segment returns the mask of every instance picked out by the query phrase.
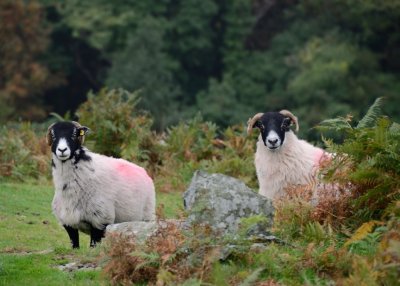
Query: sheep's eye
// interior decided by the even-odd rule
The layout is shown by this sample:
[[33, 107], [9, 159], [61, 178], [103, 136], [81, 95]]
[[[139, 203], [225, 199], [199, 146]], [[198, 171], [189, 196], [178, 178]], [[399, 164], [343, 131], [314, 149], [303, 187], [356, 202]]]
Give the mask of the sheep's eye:
[[262, 132], [265, 128], [261, 121], [257, 121], [255, 124], [255, 126], [261, 130]]
[[75, 129], [72, 134], [71, 138], [74, 142], [77, 138], [77, 130]]
[[72, 134], [71, 138], [73, 141], [77, 141], [78, 140], [78, 136], [77, 136], [76, 132]]
[[282, 122], [281, 129], [284, 131], [289, 131], [290, 125], [290, 119], [286, 119]]

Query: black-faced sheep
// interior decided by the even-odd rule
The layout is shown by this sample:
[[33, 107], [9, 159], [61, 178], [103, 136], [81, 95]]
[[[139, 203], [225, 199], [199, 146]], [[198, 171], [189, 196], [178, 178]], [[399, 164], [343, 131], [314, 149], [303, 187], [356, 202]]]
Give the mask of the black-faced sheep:
[[49, 126], [47, 134], [47, 142], [52, 151], [52, 172], [55, 189], [55, 193], [52, 204], [53, 213], [66, 230], [70, 238], [73, 248], [79, 248], [79, 236], [78, 229], [90, 235], [90, 246], [95, 246], [104, 235], [106, 226], [110, 224], [129, 221], [146, 221], [155, 219], [155, 191], [153, 182], [144, 169], [123, 159], [117, 159], [94, 153], [82, 146], [85, 135], [89, 129], [76, 122], [59, 122]]
[[278, 112], [259, 113], [248, 120], [247, 134], [250, 134], [253, 128], [258, 128], [260, 132], [255, 155], [255, 166], [260, 188], [259, 193], [264, 196], [271, 199], [279, 197], [285, 189], [291, 186], [304, 185], [315, 186], [316, 173], [321, 162], [330, 156], [324, 151], [297, 137], [290, 128], [294, 123], [296, 132], [300, 129], [297, 118], [290, 112], [286, 110]]

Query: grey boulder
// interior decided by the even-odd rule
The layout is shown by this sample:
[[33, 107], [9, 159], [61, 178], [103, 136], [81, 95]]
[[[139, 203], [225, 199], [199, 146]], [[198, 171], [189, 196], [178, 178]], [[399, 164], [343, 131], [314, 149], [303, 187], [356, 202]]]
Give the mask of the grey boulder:
[[271, 201], [264, 197], [254, 192], [241, 181], [235, 178], [221, 174], [209, 174], [203, 171], [198, 170], [194, 174], [189, 187], [183, 196], [184, 202], [184, 206], [188, 213], [187, 224], [207, 224], [214, 230], [223, 234], [230, 233], [234, 233], [239, 229], [240, 219], [257, 215], [261, 215], [267, 219], [266, 227], [271, 226], [272, 224], [274, 209]]

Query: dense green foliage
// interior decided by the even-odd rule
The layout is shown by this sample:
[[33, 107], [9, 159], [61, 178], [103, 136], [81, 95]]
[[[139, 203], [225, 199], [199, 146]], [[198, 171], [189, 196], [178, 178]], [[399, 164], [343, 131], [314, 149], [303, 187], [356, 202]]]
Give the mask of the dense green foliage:
[[82, 122], [90, 128], [93, 127], [93, 136], [88, 136], [88, 140], [87, 144], [93, 148], [97, 152], [111, 156], [120, 157], [124, 154], [129, 155], [124, 157], [128, 158], [135, 153], [135, 157], [129, 159], [135, 159], [135, 161], [141, 158], [141, 152], [143, 152], [144, 146], [140, 146], [147, 138], [151, 134], [149, 132], [152, 122], [147, 116], [136, 111], [136, 107], [138, 100], [137, 95], [120, 89], [107, 91], [103, 89], [96, 95], [92, 93], [88, 93], [88, 100], [80, 106], [76, 113]]
[[[390, 24], [388, 20], [378, 16], [377, 12], [399, 15], [399, 7], [388, 5], [383, 7], [376, 3], [363, 4], [357, 1], [360, 10], [348, 9], [353, 3], [335, 0], [326, 7], [324, 1], [310, 1], [300, 4], [287, 3], [273, 5], [268, 9], [261, 5], [252, 12], [251, 1], [239, 0], [231, 2], [209, 1], [192, 1], [132, 4], [131, 9], [117, 14], [120, 21], [115, 31], [102, 38], [95, 21], [103, 1], [91, 5], [71, 3], [70, 10], [85, 10], [85, 14], [92, 22], [92, 26], [81, 27], [82, 19], [68, 13], [64, 14], [75, 32], [85, 31], [93, 36], [93, 44], [111, 54], [113, 65], [105, 81], [116, 87], [122, 87], [132, 90], [140, 89], [143, 97], [142, 106], [151, 111], [159, 127], [175, 121], [176, 111], [181, 110], [185, 114], [192, 114], [193, 106], [201, 111], [206, 118], [224, 126], [243, 121], [256, 111], [288, 107], [302, 118], [306, 129], [325, 118], [347, 113], [351, 111], [357, 115], [378, 96], [389, 96], [393, 100], [398, 97], [399, 87], [395, 73], [387, 72], [381, 54], [395, 45], [393, 36], [382, 33], [386, 29], [399, 29], [396, 25]], [[371, 17], [365, 27], [355, 21], [367, 15], [376, 13], [377, 19]], [[276, 30], [269, 35], [264, 35], [269, 28], [268, 18], [273, 14]], [[387, 24], [378, 29], [370, 24], [376, 21], [383, 21]], [[375, 41], [387, 42], [387, 46], [375, 47]], [[332, 9], [337, 18], [330, 16], [327, 9]], [[117, 38], [117, 46], [109, 44]], [[264, 9], [264, 15], [255, 16]], [[132, 11], [136, 12], [134, 16], [128, 16]], [[99, 40], [109, 39], [105, 43]]]
[[[85, 98], [89, 88], [97, 92], [104, 86], [137, 91], [141, 99], [137, 106], [149, 111], [154, 120], [153, 126], [160, 131], [184, 118], [191, 118], [200, 110], [204, 118], [224, 127], [243, 122], [255, 112], [287, 108], [301, 118], [302, 132], [314, 140], [319, 139], [317, 133], [308, 129], [324, 119], [352, 112], [356, 119], [376, 97], [385, 96], [393, 103], [385, 107], [387, 115], [399, 120], [396, 108], [400, 103], [399, 86], [400, 63], [398, 53], [400, 45], [400, 28], [398, 24], [400, 6], [396, 0], [374, 1], [345, 0], [273, 1], [238, 0], [230, 1], [205, 0], [129, 1], [112, 1], [96, 0], [85, 2], [74, 0], [69, 1], [33, 0], [28, 2], [4, 0], [0, 9], [5, 16], [15, 10], [32, 23], [30, 31], [25, 24], [23, 34], [13, 31], [18, 28], [8, 17], [1, 17], [8, 25], [1, 35], [1, 42], [20, 43], [28, 38], [40, 45], [28, 51], [18, 47], [13, 50], [7, 45], [1, 51], [0, 64], [6, 71], [0, 81], [0, 106], [3, 119], [22, 117], [30, 119], [49, 110], [63, 114], [68, 110], [74, 111]], [[27, 55], [23, 65], [17, 65], [21, 52]], [[29, 110], [16, 108], [19, 106], [31, 106]], [[36, 79], [36, 84], [24, 84]], [[44, 97], [46, 104], [38, 105]], [[37, 75], [26, 72], [33, 69]]]

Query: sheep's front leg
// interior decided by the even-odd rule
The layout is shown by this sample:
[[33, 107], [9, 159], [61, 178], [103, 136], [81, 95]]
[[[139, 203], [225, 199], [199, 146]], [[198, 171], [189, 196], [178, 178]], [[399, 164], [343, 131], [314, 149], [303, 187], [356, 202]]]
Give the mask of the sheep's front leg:
[[90, 247], [95, 247], [97, 243], [99, 243], [101, 240], [105, 235], [105, 229], [107, 228], [102, 229], [98, 229], [94, 227], [91, 227], [90, 240]]
[[79, 234], [78, 230], [66, 225], [64, 225], [64, 227], [66, 230], [69, 236], [72, 246], [72, 248], [76, 249], [79, 248]]

